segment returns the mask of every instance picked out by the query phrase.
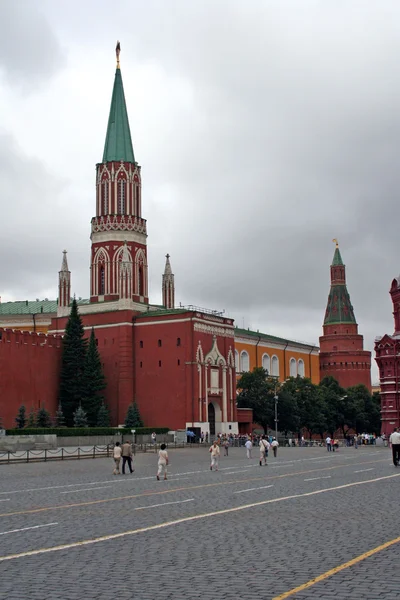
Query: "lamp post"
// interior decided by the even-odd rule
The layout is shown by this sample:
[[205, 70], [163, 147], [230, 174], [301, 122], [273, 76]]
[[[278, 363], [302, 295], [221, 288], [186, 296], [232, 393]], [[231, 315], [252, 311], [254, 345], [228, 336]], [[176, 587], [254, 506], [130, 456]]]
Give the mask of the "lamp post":
[[278, 409], [278, 396], [276, 395], [274, 396], [275, 408], [275, 437], [277, 441], [278, 439]]

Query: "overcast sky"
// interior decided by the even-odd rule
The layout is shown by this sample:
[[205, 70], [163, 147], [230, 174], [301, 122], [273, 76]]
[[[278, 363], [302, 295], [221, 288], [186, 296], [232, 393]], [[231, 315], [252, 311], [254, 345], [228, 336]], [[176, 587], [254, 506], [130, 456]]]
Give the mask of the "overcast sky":
[[329, 266], [335, 249], [331, 239], [337, 236], [347, 271], [349, 291], [366, 348], [372, 350], [374, 337], [393, 330], [389, 286], [400, 271], [399, 201], [400, 83], [398, 60], [400, 53], [400, 3], [396, 0], [271, 0], [189, 0], [105, 1], [3, 0], [0, 5], [0, 203], [3, 214], [0, 241], [0, 294], [3, 300], [55, 297], [63, 247], [67, 248], [74, 294], [89, 296], [90, 219], [95, 213], [95, 163], [101, 162], [115, 68], [115, 42], [121, 40], [121, 66], [135, 155], [142, 168], [143, 217], [148, 221], [148, 247], [151, 302], [161, 303], [161, 276], [167, 251], [171, 254], [178, 302], [225, 310], [239, 325], [294, 339], [318, 343], [329, 289]]

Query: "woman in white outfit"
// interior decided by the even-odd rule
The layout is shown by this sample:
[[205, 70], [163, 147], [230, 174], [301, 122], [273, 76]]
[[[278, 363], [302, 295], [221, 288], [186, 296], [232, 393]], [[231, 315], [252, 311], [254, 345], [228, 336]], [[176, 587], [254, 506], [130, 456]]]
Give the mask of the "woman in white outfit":
[[211, 452], [211, 461], [210, 470], [213, 470], [213, 467], [215, 467], [215, 470], [218, 471], [218, 461], [220, 454], [220, 449], [216, 441], [215, 440], [213, 444], [209, 449], [210, 454]]
[[164, 471], [164, 480], [168, 479], [167, 478], [167, 466], [169, 461], [168, 460], [168, 453], [166, 449], [166, 445], [162, 443], [158, 454], [159, 455], [158, 462], [158, 471], [156, 476], [157, 480], [160, 480], [160, 476], [163, 471]]
[[270, 445], [269, 441], [263, 436], [260, 441], [259, 443], [260, 453], [260, 459], [259, 463], [261, 467], [263, 462], [263, 460], [265, 465], [267, 465], [267, 456]]

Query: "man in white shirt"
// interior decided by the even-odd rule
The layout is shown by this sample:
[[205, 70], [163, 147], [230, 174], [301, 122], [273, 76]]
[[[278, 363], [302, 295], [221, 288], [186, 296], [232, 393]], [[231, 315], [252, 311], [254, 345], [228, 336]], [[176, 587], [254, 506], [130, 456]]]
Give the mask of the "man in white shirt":
[[265, 465], [267, 465], [267, 459], [268, 451], [270, 447], [270, 444], [268, 440], [267, 440], [264, 435], [260, 440], [259, 444], [260, 452], [260, 458], [259, 463], [261, 467], [263, 462], [263, 460]]
[[392, 450], [393, 464], [397, 467], [399, 463], [400, 457], [400, 434], [398, 430], [398, 428], [395, 428], [393, 432], [390, 436], [389, 441], [391, 444]]
[[253, 445], [250, 439], [248, 439], [245, 444], [247, 454], [247, 458], [250, 459], [252, 458], [251, 450]]
[[332, 449], [331, 437], [330, 439], [329, 435], [326, 439], [326, 441], [327, 451], [331, 451]]

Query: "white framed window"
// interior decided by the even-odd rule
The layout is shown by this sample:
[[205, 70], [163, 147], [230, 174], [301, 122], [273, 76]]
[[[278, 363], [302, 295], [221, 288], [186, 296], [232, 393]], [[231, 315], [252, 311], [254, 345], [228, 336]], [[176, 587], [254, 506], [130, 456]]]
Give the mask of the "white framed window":
[[268, 373], [268, 375], [271, 375], [271, 363], [270, 356], [267, 354], [263, 354], [262, 359], [262, 366]]
[[275, 355], [273, 355], [271, 361], [271, 375], [275, 377], [279, 377], [279, 360], [277, 356]]
[[297, 375], [297, 362], [295, 358], [291, 358], [289, 364], [289, 368], [290, 376], [292, 377], [296, 377]]
[[249, 354], [248, 355], [247, 351], [242, 351], [241, 354], [240, 359], [241, 357], [241, 370], [242, 372], [246, 372], [250, 371], [250, 367]]
[[305, 375], [305, 367], [304, 362], [301, 358], [300, 360], [299, 358], [297, 367], [298, 371], [297, 371], [299, 376], [302, 377], [306, 376]]
[[237, 372], [240, 372], [240, 367], [239, 354], [237, 350], [235, 350], [235, 368]]

